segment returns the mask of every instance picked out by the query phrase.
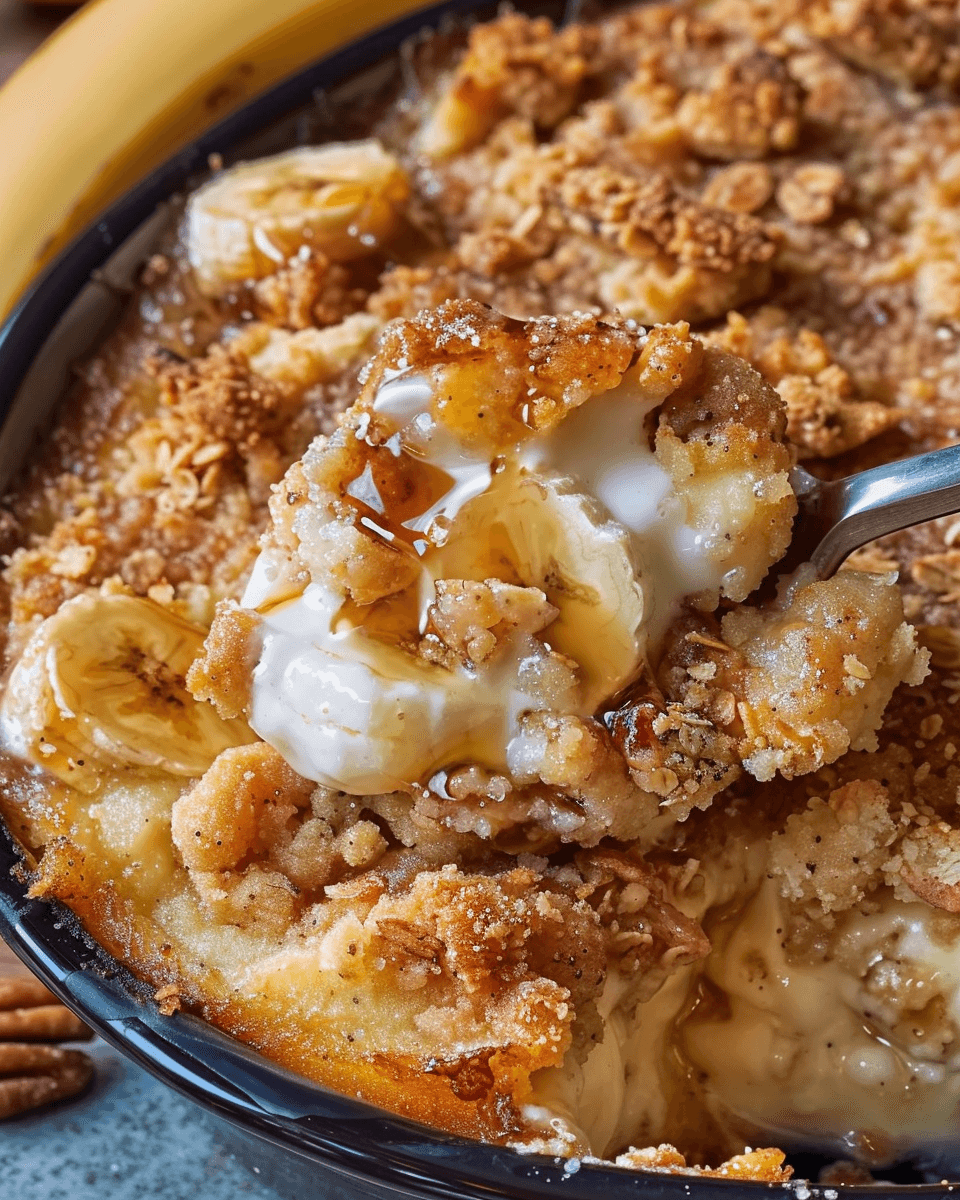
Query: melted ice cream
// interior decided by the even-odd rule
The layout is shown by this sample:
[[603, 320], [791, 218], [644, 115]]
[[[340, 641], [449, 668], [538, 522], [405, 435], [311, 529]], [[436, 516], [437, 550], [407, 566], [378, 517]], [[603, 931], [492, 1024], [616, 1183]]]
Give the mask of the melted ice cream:
[[[374, 412], [397, 430], [387, 444], [396, 454], [407, 453], [445, 475], [450, 485], [421, 513], [404, 523], [420, 561], [419, 611], [422, 634], [437, 579], [503, 579], [542, 589], [560, 613], [545, 633], [550, 645], [578, 663], [582, 685], [574, 710], [585, 717], [636, 674], [651, 643], [661, 638], [683, 595], [720, 585], [719, 571], [703, 549], [702, 536], [685, 523], [686, 509], [650, 449], [643, 425], [648, 410], [628, 384], [586, 403], [550, 432], [495, 460], [463, 445], [431, 415], [432, 386], [425, 377], [407, 374], [390, 377], [375, 397]], [[448, 668], [429, 663], [369, 635], [362, 624], [342, 619], [343, 596], [314, 583], [295, 599], [285, 598], [280, 575], [266, 553], [259, 561], [242, 602], [262, 615], [262, 652], [253, 678], [252, 726], [304, 776], [356, 795], [410, 787], [441, 766], [469, 760], [502, 770], [521, 713], [533, 707], [524, 680], [537, 666], [520, 645], [488, 666]], [[376, 488], [362, 474], [346, 491], [378, 514]]]

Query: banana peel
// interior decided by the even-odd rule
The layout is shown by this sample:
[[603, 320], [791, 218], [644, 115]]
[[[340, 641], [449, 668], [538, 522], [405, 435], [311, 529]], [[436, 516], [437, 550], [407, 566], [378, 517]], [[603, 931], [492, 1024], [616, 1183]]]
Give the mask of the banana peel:
[[165, 159], [244, 102], [319, 57], [378, 27], [428, 5], [422, 0], [164, 0], [96, 0], [73, 15], [0, 89], [0, 142], [5, 148], [0, 174], [0, 311], [6, 315], [35, 274], [105, 207]]

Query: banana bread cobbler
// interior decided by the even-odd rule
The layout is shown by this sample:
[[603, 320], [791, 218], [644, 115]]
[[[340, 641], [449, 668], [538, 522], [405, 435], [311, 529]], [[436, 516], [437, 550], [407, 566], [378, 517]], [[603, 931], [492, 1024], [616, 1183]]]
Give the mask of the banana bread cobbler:
[[131, 311], [79, 377], [54, 431], [6, 498], [0, 521], [6, 678], [0, 715], [3, 818], [24, 849], [34, 896], [63, 900], [96, 939], [153, 989], [164, 1013], [187, 1008], [309, 1078], [461, 1135], [638, 1169], [786, 1181], [785, 1150], [806, 1148], [870, 1167], [949, 1154], [960, 1111], [960, 519], [910, 529], [861, 550], [829, 581], [802, 569], [775, 582], [797, 513], [792, 466], [831, 477], [960, 440], [960, 9], [937, 0], [710, 0], [639, 6], [561, 28], [516, 14], [411, 45], [403, 87], [358, 140], [306, 146], [220, 170], [185, 200], [177, 228], [146, 265]]

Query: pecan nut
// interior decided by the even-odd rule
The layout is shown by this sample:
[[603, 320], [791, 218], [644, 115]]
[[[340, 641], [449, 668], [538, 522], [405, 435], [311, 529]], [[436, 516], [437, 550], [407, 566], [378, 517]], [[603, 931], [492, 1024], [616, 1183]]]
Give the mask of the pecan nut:
[[0, 1119], [12, 1117], [53, 1102], [75, 1096], [86, 1087], [93, 1075], [93, 1062], [84, 1052], [21, 1042], [0, 1043]]
[[32, 1042], [89, 1040], [93, 1035], [91, 1030], [38, 981], [33, 979], [14, 976], [0, 978], [0, 1041]]
[[86, 1087], [93, 1075], [93, 1063], [87, 1055], [79, 1051], [35, 1043], [64, 1040], [87, 1040], [93, 1037], [92, 1031], [71, 1012], [56, 1000], [55, 996], [36, 979], [20, 976], [2, 976], [0, 980], [0, 1120], [18, 1115], [60, 1100], [75, 1096]]

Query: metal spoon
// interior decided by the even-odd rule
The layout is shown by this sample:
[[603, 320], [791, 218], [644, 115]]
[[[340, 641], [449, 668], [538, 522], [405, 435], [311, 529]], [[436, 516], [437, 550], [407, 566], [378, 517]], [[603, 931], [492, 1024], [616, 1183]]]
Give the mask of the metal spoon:
[[818, 579], [829, 578], [852, 552], [874, 539], [926, 521], [960, 512], [960, 446], [953, 446], [886, 464], [834, 481], [821, 480], [800, 466], [791, 471], [791, 482], [800, 504], [791, 545], [784, 559], [774, 567], [779, 576], [806, 562], [812, 563]]

